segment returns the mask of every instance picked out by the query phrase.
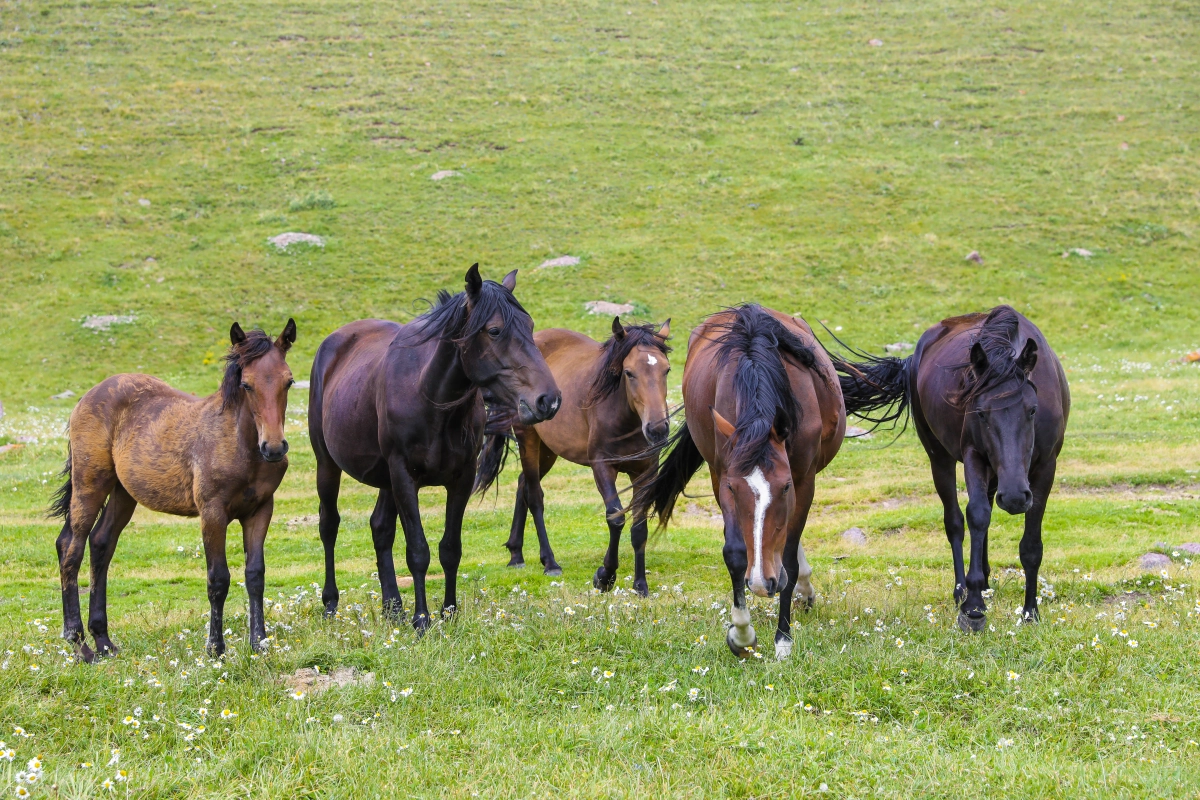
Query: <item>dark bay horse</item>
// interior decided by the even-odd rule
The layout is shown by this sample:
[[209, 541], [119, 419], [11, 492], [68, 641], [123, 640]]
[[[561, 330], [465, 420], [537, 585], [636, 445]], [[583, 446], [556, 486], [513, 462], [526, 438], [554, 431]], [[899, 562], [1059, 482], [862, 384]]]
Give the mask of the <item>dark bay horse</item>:
[[456, 578], [461, 555], [461, 522], [472, 490], [485, 427], [484, 391], [493, 403], [511, 409], [527, 426], [554, 417], [562, 395], [533, 341], [533, 321], [514, 297], [516, 270], [497, 283], [481, 279], [477, 263], [467, 271], [465, 291], [453, 296], [443, 290], [431, 310], [407, 325], [381, 320], [361, 320], [342, 327], [322, 341], [312, 365], [308, 419], [311, 441], [316, 456], [321, 538], [324, 546], [326, 574], [322, 597], [328, 615], [335, 613], [339, 598], [335, 574], [334, 550], [340, 518], [336, 507], [342, 473], [379, 490], [371, 524], [385, 613], [399, 616], [401, 605], [392, 552], [398, 514], [406, 541], [406, 561], [415, 583], [414, 625], [421, 632], [431, 625], [424, 589], [431, 556], [420, 517], [418, 490], [426, 486], [441, 486], [447, 489], [445, 531], [438, 552], [447, 579], [443, 613], [456, 607]]
[[[653, 325], [625, 326], [614, 316], [611, 337], [602, 344], [581, 333], [563, 329], [549, 329], [536, 332], [534, 339], [563, 393], [562, 408], [553, 419], [531, 426], [514, 425], [522, 467], [508, 547], [511, 554], [509, 566], [524, 567], [523, 542], [527, 515], [531, 511], [540, 543], [540, 559], [546, 575], [561, 575], [546, 533], [541, 481], [559, 457], [591, 468], [596, 485], [605, 503], [610, 545], [592, 583], [607, 592], [615, 584], [621, 535], [626, 520], [616, 485], [617, 473], [627, 474], [635, 483], [650, 477], [658, 463], [653, 448], [666, 442], [669, 430], [666, 396], [666, 376], [670, 369], [668, 354], [669, 320], [656, 330]], [[635, 519], [630, 534], [635, 556], [634, 590], [648, 596], [645, 567], [646, 522], [644, 516]], [[487, 472], [497, 449], [507, 446], [503, 434], [492, 434], [485, 446], [491, 453], [481, 461], [481, 472]]]
[[[1063, 367], [1037, 326], [1005, 304], [990, 311], [946, 319], [925, 331], [911, 356], [904, 359], [866, 357], [859, 364], [835, 359], [848, 412], [877, 423], [897, 420], [909, 414], [929, 458], [936, 490], [944, 506], [944, 525], [952, 552], [955, 574], [954, 596], [960, 607], [958, 623], [964, 631], [981, 631], [986, 623], [984, 595], [990, 574], [986, 542], [993, 501], [1010, 514], [1025, 514], [1024, 534], [1018, 548], [1025, 575], [1024, 619], [1037, 620], [1037, 576], [1042, 558], [1042, 520], [1054, 480], [1057, 458], [1062, 446], [1071, 400]], [[970, 567], [964, 576], [963, 552], [964, 518], [957, 499], [956, 462], [963, 463], [968, 498], [966, 522], [971, 534]]]
[[66, 521], [57, 540], [64, 611], [64, 638], [73, 643], [83, 661], [92, 661], [95, 655], [86, 644], [79, 608], [78, 574], [86, 545], [90, 544], [91, 576], [89, 624], [99, 655], [116, 654], [117, 648], [109, 637], [106, 601], [107, 572], [119, 537], [139, 503], [158, 512], [200, 518], [206, 560], [210, 611], [208, 651], [216, 656], [225, 652], [223, 612], [231, 578], [226, 559], [226, 529], [233, 520], [240, 521], [246, 555], [245, 576], [249, 600], [250, 642], [258, 650], [266, 638], [263, 608], [265, 569], [263, 546], [273, 512], [273, 495], [288, 467], [284, 422], [288, 389], [294, 380], [284, 357], [296, 339], [296, 325], [291, 318], [275, 341], [259, 329], [245, 333], [235, 321], [223, 381], [218, 392], [202, 399], [176, 390], [154, 377], [137, 374], [114, 375], [89, 390], [72, 411], [69, 424], [69, 455], [64, 473], [69, 477], [57, 494], [52, 512]]
[[806, 604], [812, 603], [811, 571], [800, 541], [814, 495], [816, 475], [835, 457], [845, 434], [845, 415], [838, 380], [832, 364], [804, 321], [755, 305], [744, 305], [714, 314], [692, 332], [683, 378], [686, 424], [673, 436], [674, 444], [654, 480], [635, 491], [634, 512], [653, 510], [663, 525], [670, 519], [676, 499], [701, 464], [708, 462], [712, 486], [724, 517], [724, 558], [733, 586], [732, 624], [725, 639], [735, 655], [743, 658], [758, 644], [743, 593], [747, 585], [754, 594], [768, 598], [780, 592], [779, 620], [774, 642], [777, 659], [787, 658], [792, 648], [791, 609], [793, 594], [797, 586]]

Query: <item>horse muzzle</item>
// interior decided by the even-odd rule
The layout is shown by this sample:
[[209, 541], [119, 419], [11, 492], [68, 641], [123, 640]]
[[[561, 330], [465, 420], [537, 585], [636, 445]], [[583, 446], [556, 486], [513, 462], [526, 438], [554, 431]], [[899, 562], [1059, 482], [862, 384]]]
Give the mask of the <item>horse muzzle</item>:
[[1023, 491], [1007, 493], [998, 493], [996, 497], [996, 502], [999, 507], [1010, 514], [1017, 515], [1026, 513], [1032, 506], [1032, 492], [1027, 489]]
[[260, 442], [259, 447], [260, 453], [264, 460], [273, 463], [279, 462], [287, 455], [289, 448], [287, 441], [283, 440], [279, 445], [273, 447], [265, 442]]
[[521, 423], [527, 425], [534, 424], [550, 420], [555, 416], [561, 405], [561, 393], [556, 392], [539, 395], [532, 408], [524, 398], [520, 400], [518, 406], [518, 416]]

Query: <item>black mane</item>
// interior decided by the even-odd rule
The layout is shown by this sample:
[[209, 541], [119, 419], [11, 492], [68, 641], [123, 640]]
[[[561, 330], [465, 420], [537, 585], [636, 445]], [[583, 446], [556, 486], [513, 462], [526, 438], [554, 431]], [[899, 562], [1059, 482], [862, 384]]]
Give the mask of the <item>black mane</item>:
[[593, 406], [615, 392], [620, 386], [623, 374], [623, 362], [638, 345], [645, 345], [654, 347], [665, 355], [670, 353], [672, 349], [663, 338], [658, 336], [652, 324], [623, 326], [625, 335], [618, 339], [615, 334], [602, 344], [600, 362], [584, 402], [585, 407]]
[[729, 469], [744, 476], [769, 458], [771, 427], [785, 440], [797, 426], [801, 416], [801, 410], [792, 392], [783, 357], [788, 356], [807, 369], [815, 369], [817, 362], [814, 350], [756, 303], [730, 308], [734, 319], [721, 324], [722, 331], [718, 338], [718, 365], [725, 366], [735, 355], [738, 360], [734, 381], [737, 410], [734, 445], [729, 454]]
[[267, 354], [276, 343], [261, 329], [253, 329], [246, 332], [244, 341], [231, 346], [225, 357], [226, 367], [220, 390], [222, 398], [222, 407], [223, 411], [237, 404], [243, 396], [241, 389], [242, 370], [251, 363]]
[[413, 323], [423, 323], [413, 343], [422, 344], [434, 339], [461, 343], [478, 334], [496, 314], [500, 314], [506, 333], [518, 336], [529, 336], [523, 326], [513, 324], [521, 314], [528, 320], [529, 316], [510, 290], [493, 281], [483, 281], [478, 295], [468, 311], [468, 296], [466, 291], [451, 295], [447, 290], [439, 290], [435, 304]]
[[994, 308], [988, 313], [975, 336], [972, 345], [979, 344], [987, 358], [987, 369], [977, 375], [969, 362], [957, 366], [965, 369], [966, 379], [964, 387], [955, 398], [957, 405], [964, 407], [979, 399], [985, 392], [994, 391], [1010, 381], [1017, 381], [1016, 389], [1004, 392], [997, 397], [1007, 397], [1018, 391], [1028, 380], [1026, 373], [1018, 364], [1016, 346], [1019, 329], [1019, 315], [1011, 306], [1003, 305]]

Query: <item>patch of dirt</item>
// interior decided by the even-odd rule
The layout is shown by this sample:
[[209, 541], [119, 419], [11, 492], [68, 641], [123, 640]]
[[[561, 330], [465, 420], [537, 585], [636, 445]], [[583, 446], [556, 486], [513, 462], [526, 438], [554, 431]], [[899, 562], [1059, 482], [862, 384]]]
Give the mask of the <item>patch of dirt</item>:
[[1110, 606], [1121, 605], [1123, 602], [1126, 606], [1153, 602], [1153, 596], [1145, 592], [1129, 591], [1119, 594], [1111, 595], [1104, 598], [1103, 603]]
[[360, 673], [355, 667], [337, 667], [331, 672], [319, 672], [317, 668], [299, 668], [291, 675], [281, 675], [279, 679], [292, 689], [302, 691], [308, 694], [317, 694], [332, 687], [342, 687], [354, 685], [371, 686], [375, 680], [375, 672]]
[[294, 527], [304, 525], [315, 525], [319, 523], [319, 515], [305, 515], [289, 519], [286, 523], [288, 527]]

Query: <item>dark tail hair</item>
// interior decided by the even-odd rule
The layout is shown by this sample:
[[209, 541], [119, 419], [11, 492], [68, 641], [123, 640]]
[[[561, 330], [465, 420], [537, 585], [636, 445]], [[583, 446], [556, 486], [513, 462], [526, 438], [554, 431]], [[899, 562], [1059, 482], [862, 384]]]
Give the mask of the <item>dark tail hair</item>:
[[906, 429], [909, 415], [908, 377], [907, 373], [911, 358], [879, 357], [856, 351], [852, 351], [862, 362], [849, 362], [831, 354], [834, 367], [838, 375], [846, 412], [869, 422], [876, 426], [902, 421]]
[[511, 443], [514, 439], [513, 430], [513, 415], [511, 411], [489, 408], [485, 430], [484, 444], [477, 459], [477, 469], [473, 492], [484, 496], [493, 486], [506, 465]]
[[635, 515], [644, 513], [658, 517], [658, 528], [664, 528], [670, 520], [677, 498], [684, 490], [689, 480], [705, 461], [692, 439], [689, 428], [685, 422], [671, 437], [666, 446], [671, 448], [665, 460], [660, 466], [654, 478], [643, 485], [636, 487], [632, 505]]
[[68, 444], [68, 452], [65, 465], [60, 475], [66, 478], [65, 482], [55, 493], [49, 512], [51, 517], [60, 517], [68, 524], [70, 524], [70, 509], [72, 497], [71, 461], [70, 448]]

